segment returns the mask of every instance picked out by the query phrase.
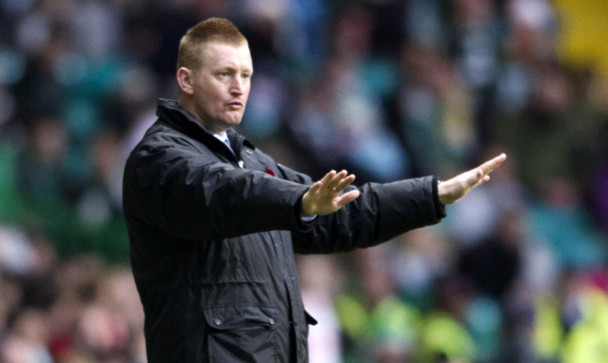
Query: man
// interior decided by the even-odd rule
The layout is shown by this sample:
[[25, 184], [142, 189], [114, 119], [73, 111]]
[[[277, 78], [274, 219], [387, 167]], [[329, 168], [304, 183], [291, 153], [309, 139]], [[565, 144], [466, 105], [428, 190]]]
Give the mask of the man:
[[132, 268], [145, 313], [145, 335], [149, 362], [307, 362], [307, 325], [316, 322], [304, 310], [296, 276], [293, 253], [330, 253], [375, 245], [412, 229], [439, 222], [444, 215], [444, 204], [453, 203], [475, 186], [488, 180], [488, 174], [504, 160], [504, 154], [477, 168], [442, 183], [432, 177], [353, 187], [354, 175], [332, 171], [314, 184], [309, 177], [277, 163], [232, 129], [241, 122], [248, 97], [253, 67], [247, 41], [234, 25], [226, 19], [211, 18], [198, 24], [186, 33], [179, 45], [177, 79], [180, 89], [179, 101], [160, 99], [157, 111], [158, 119], [131, 154], [125, 167], [124, 188], [124, 208], [130, 235]]

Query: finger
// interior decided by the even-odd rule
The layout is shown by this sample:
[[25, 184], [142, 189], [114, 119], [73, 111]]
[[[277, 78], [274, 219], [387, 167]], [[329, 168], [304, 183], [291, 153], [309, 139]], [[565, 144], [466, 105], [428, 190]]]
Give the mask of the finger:
[[355, 179], [356, 178], [354, 174], [352, 174], [347, 176], [341, 180], [339, 182], [334, 188], [335, 191], [340, 192], [352, 184]]
[[502, 162], [506, 159], [506, 154], [502, 154], [492, 159], [487, 161], [479, 166], [478, 168], [480, 168], [483, 172], [486, 175], [490, 173], [499, 166], [500, 166]]
[[330, 170], [319, 182], [324, 186], [325, 186], [329, 184], [334, 176], [336, 175], [336, 171], [334, 170]]
[[353, 201], [357, 198], [358, 198], [360, 194], [359, 190], [355, 189], [341, 195], [338, 199], [336, 205], [337, 203], [338, 208], [340, 208], [349, 203]]
[[322, 183], [321, 181], [317, 181], [310, 186], [309, 191], [312, 195], [313, 194], [317, 193], [320, 189], [322, 185]]
[[480, 183], [483, 177], [484, 177], [484, 173], [481, 168], [477, 168], [469, 171], [466, 179], [465, 180], [465, 188], [468, 188], [473, 187]]
[[490, 176], [488, 175], [483, 175], [479, 180], [473, 187], [475, 187], [485, 183], [489, 181], [490, 180]]
[[498, 156], [488, 161], [487, 161], [478, 167], [482, 170], [484, 175], [486, 175], [490, 173], [499, 166], [506, 160], [506, 154], [503, 153]]
[[343, 170], [333, 176], [326, 186], [328, 188], [332, 190], [336, 190], [338, 184], [347, 176], [347, 171]]

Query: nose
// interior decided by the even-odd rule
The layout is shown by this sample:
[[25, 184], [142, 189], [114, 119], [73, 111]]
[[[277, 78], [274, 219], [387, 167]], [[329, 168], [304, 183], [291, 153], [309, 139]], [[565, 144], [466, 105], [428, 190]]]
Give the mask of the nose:
[[243, 94], [244, 90], [244, 80], [240, 77], [234, 77], [230, 90], [231, 94], [235, 95], [239, 95]]

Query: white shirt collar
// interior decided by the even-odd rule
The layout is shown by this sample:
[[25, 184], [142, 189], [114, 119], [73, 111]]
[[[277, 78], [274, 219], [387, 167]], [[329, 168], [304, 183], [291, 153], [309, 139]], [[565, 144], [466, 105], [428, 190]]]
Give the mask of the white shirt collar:
[[234, 151], [232, 148], [231, 143], [226, 132], [222, 135], [223, 134], [213, 133], [213, 136], [224, 143], [231, 151], [234, 155]]
[[230, 142], [227, 133], [222, 134], [214, 133], [213, 132], [213, 136], [220, 140], [221, 141], [225, 143], [230, 144]]

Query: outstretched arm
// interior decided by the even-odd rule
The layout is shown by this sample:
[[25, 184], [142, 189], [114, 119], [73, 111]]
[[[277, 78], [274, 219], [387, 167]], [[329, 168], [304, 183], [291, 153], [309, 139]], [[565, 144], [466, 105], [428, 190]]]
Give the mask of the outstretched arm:
[[473, 169], [458, 175], [446, 181], [439, 183], [438, 188], [438, 194], [440, 202], [445, 205], [454, 203], [468, 193], [474, 188], [490, 180], [489, 174], [506, 160], [506, 155], [503, 153]]
[[[343, 194], [340, 193], [349, 186], [355, 180], [355, 176], [344, 170], [338, 173], [333, 170], [328, 173], [320, 180], [314, 183], [304, 195], [302, 199], [302, 215], [326, 215], [335, 212], [344, 206], [359, 197], [359, 190], [352, 190]], [[445, 205], [454, 203], [468, 193], [474, 188], [490, 180], [489, 174], [495, 169], [502, 164], [506, 158], [506, 154], [501, 154], [475, 168], [460, 174], [446, 181], [439, 183], [437, 190], [440, 202]]]

